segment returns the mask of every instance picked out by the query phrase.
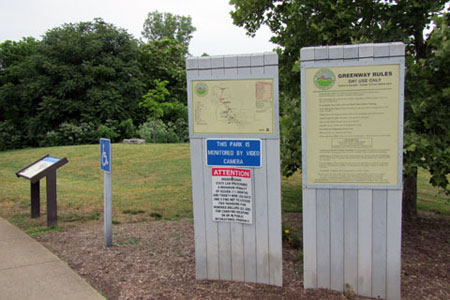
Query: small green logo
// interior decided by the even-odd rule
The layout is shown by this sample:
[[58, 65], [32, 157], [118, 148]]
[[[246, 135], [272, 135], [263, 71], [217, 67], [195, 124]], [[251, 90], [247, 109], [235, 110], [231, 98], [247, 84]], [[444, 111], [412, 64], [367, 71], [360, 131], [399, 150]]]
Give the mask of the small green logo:
[[322, 90], [327, 90], [333, 87], [335, 83], [336, 79], [335, 74], [330, 69], [326, 68], [322, 68], [316, 72], [314, 76], [314, 83], [316, 87]]
[[205, 83], [201, 82], [195, 85], [194, 90], [197, 95], [201, 97], [206, 96], [208, 92], [208, 87]]

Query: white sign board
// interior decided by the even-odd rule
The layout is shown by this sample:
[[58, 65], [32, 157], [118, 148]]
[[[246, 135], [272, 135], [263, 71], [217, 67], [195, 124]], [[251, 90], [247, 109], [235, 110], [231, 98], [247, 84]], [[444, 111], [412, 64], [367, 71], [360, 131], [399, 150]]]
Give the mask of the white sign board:
[[212, 202], [213, 208], [212, 213], [213, 221], [220, 222], [234, 222], [248, 224], [252, 224], [252, 200], [251, 177], [251, 170], [247, 169], [223, 168], [212, 168]]
[[43, 159], [37, 162], [19, 173], [20, 176], [30, 179], [36, 175], [49, 167], [60, 160], [61, 159], [57, 158], [48, 156]]

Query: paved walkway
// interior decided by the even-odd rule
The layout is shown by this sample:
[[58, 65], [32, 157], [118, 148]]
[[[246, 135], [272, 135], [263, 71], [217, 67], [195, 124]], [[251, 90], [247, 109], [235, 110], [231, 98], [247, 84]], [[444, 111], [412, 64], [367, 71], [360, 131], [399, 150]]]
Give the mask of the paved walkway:
[[80, 299], [84, 300], [105, 299], [66, 264], [44, 247], [33, 239], [15, 227], [10, 224], [4, 219], [0, 218], [0, 300], [29, 299]]

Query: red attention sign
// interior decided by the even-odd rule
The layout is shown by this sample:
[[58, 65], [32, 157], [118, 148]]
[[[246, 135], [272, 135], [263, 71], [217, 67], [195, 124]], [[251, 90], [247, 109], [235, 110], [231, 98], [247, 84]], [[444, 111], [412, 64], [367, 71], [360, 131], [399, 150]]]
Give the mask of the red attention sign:
[[225, 176], [236, 177], [247, 178], [251, 178], [251, 170], [240, 169], [230, 168], [212, 168], [212, 176]]

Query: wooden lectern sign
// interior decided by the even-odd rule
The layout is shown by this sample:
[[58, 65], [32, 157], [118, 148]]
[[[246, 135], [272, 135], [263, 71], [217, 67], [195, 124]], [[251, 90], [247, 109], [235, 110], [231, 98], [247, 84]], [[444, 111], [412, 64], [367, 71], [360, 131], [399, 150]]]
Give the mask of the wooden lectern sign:
[[47, 204], [47, 226], [57, 225], [57, 204], [56, 181], [56, 170], [68, 162], [67, 158], [58, 158], [47, 155], [41, 158], [15, 173], [18, 177], [22, 177], [31, 181], [31, 217], [36, 218], [40, 216], [40, 179], [46, 176]]

